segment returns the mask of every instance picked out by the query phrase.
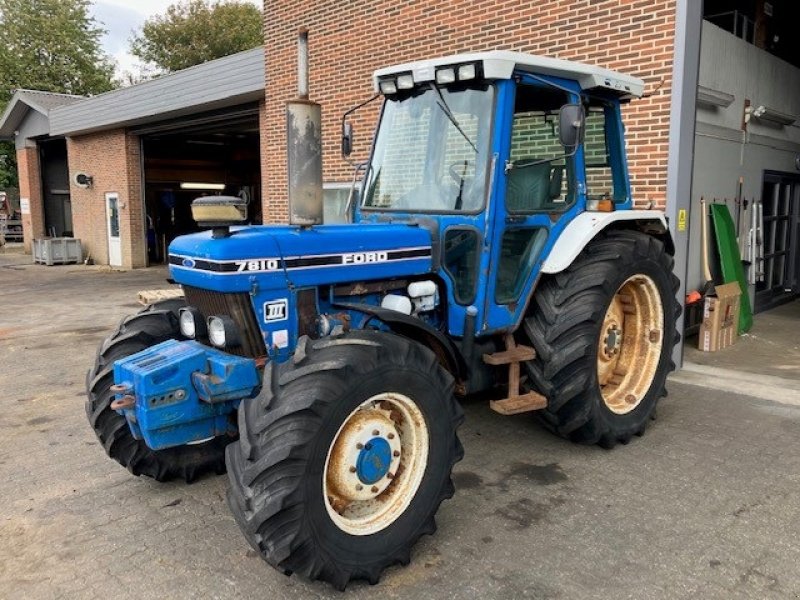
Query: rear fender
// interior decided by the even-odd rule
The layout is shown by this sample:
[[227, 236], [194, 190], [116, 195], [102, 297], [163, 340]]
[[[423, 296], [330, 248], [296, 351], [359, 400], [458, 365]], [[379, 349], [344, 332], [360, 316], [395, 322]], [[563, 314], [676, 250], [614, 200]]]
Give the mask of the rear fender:
[[674, 245], [664, 213], [658, 210], [626, 210], [611, 212], [584, 212], [577, 216], [567, 225], [542, 265], [541, 273], [552, 274], [561, 272], [570, 266], [591, 240], [604, 230], [613, 229], [637, 229], [662, 241], [670, 255], [674, 255]]

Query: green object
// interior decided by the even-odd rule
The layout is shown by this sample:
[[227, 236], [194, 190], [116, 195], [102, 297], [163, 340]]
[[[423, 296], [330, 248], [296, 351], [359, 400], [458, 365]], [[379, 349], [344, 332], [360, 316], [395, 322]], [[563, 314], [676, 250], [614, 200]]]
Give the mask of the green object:
[[710, 204], [711, 214], [720, 261], [722, 276], [725, 283], [737, 282], [741, 290], [740, 309], [738, 328], [739, 334], [749, 331], [752, 326], [753, 316], [749, 296], [747, 283], [735, 233], [734, 224], [728, 207], [724, 204]]

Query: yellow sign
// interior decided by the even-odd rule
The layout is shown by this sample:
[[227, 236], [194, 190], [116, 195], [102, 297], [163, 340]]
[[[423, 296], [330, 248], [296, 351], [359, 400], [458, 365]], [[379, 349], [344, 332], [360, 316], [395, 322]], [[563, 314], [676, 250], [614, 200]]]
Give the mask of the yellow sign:
[[679, 209], [678, 213], [677, 226], [677, 231], [685, 231], [687, 224], [687, 213], [686, 209]]

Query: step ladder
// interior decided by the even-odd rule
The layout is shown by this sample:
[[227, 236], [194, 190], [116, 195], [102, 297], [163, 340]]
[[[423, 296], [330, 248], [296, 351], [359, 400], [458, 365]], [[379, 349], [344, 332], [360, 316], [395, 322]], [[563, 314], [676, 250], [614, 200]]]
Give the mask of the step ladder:
[[512, 415], [547, 408], [547, 399], [542, 395], [533, 391], [523, 394], [519, 394], [520, 382], [520, 362], [532, 360], [537, 356], [534, 349], [530, 347], [516, 344], [512, 334], [507, 334], [505, 338], [506, 350], [489, 354], [483, 354], [484, 363], [494, 366], [509, 365], [508, 398], [490, 401], [490, 408], [501, 415]]

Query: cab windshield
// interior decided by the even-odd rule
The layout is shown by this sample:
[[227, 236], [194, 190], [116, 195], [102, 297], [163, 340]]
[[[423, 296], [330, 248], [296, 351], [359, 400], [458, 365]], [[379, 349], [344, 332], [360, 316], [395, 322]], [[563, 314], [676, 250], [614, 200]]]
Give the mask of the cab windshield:
[[486, 192], [494, 92], [494, 86], [486, 84], [457, 89], [437, 88], [432, 84], [397, 97], [387, 97], [370, 167], [365, 181], [363, 208], [420, 212], [476, 212], [482, 209]]

